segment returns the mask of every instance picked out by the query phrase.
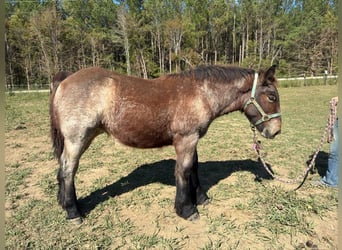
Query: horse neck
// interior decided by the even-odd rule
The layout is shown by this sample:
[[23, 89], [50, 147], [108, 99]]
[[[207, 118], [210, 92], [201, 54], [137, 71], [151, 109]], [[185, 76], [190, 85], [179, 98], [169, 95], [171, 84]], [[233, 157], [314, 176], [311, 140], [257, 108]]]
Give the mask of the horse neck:
[[242, 111], [245, 104], [250, 96], [250, 91], [252, 87], [252, 83], [253, 79], [252, 78], [236, 80], [232, 83], [227, 84], [221, 83], [223, 84], [215, 84], [207, 82], [204, 83], [205, 92], [208, 100], [208, 102], [211, 107], [214, 117], [216, 117], [230, 113], [236, 111]]

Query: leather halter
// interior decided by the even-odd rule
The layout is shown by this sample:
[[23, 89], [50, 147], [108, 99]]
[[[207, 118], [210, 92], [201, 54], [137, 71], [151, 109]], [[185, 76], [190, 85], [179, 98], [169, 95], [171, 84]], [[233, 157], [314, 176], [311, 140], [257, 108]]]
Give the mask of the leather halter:
[[258, 73], [255, 73], [251, 95], [251, 96], [245, 104], [243, 109], [244, 113], [248, 105], [253, 104], [259, 112], [261, 114], [261, 118], [252, 125], [257, 126], [264, 122], [268, 121], [274, 118], [282, 116], [281, 115], [281, 113], [267, 114], [266, 114], [262, 108], [258, 103], [256, 100], [255, 95], [258, 78]]

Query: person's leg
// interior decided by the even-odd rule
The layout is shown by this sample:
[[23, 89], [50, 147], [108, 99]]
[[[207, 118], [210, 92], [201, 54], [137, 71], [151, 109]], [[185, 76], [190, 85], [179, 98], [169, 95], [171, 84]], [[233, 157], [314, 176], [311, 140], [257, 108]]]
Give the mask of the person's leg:
[[334, 135], [334, 140], [331, 142], [328, 163], [328, 168], [326, 174], [322, 179], [322, 182], [327, 185], [332, 187], [336, 187], [338, 184], [338, 119], [337, 119], [334, 125], [333, 133]]

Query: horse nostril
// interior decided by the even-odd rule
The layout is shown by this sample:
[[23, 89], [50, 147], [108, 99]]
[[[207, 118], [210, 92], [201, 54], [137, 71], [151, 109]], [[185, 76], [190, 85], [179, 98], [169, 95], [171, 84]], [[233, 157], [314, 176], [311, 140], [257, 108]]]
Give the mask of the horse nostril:
[[278, 135], [281, 134], [281, 130], [278, 131], [273, 135], [276, 136]]

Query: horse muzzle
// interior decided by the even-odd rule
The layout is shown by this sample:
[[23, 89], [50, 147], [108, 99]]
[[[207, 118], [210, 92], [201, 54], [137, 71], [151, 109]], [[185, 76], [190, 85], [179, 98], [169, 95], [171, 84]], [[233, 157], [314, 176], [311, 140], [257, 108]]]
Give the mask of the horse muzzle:
[[278, 135], [281, 133], [281, 119], [274, 119], [270, 121], [269, 121], [260, 132], [262, 136], [268, 139], [273, 139]]

